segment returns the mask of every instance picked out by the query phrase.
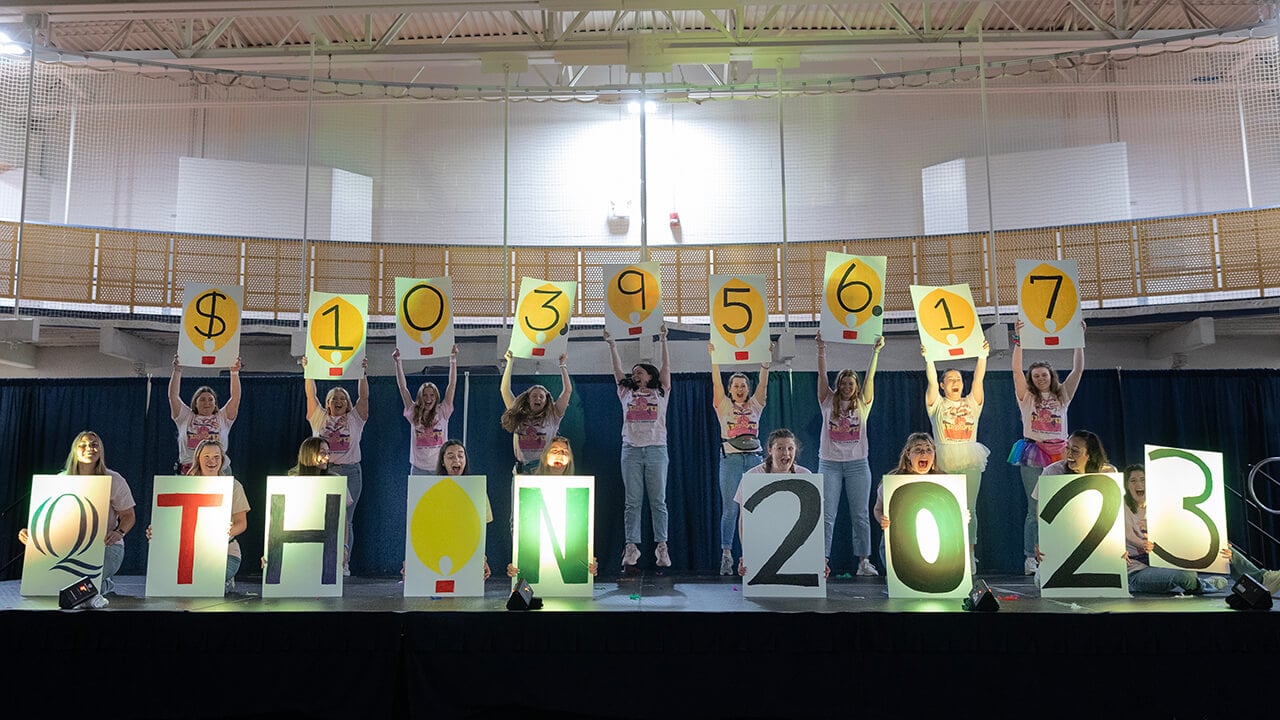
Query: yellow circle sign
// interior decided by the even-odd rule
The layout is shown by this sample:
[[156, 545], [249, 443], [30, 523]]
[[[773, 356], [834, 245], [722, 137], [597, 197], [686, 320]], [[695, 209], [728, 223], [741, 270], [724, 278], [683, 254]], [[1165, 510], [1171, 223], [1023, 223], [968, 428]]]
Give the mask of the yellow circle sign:
[[1022, 308], [1030, 323], [1047, 335], [1053, 335], [1061, 332], [1076, 314], [1079, 306], [1078, 290], [1072, 278], [1061, 270], [1048, 264], [1041, 264], [1028, 273], [1021, 284], [1020, 295]]
[[451, 309], [446, 294], [430, 283], [419, 282], [405, 292], [397, 305], [397, 319], [400, 326], [408, 336], [423, 345], [431, 345], [448, 327], [451, 316]]
[[936, 341], [949, 347], [956, 347], [962, 344], [973, 332], [976, 326], [976, 311], [971, 301], [955, 293], [943, 288], [935, 288], [922, 299], [917, 308], [918, 322], [927, 335]]
[[357, 349], [363, 345], [366, 326], [363, 313], [341, 296], [335, 296], [323, 303], [311, 317], [309, 327], [309, 340], [313, 348], [321, 358], [335, 366], [343, 366], [351, 360]]
[[658, 278], [645, 269], [637, 266], [628, 266], [610, 279], [606, 293], [606, 299], [609, 309], [615, 316], [632, 325], [640, 325], [658, 307], [660, 300], [660, 286]]
[[459, 484], [451, 478], [445, 478], [436, 483], [421, 496], [411, 515], [408, 530], [411, 547], [419, 560], [438, 575], [453, 575], [470, 562], [480, 546], [482, 523], [470, 498]]
[[756, 288], [739, 278], [733, 277], [721, 287], [711, 301], [711, 322], [717, 332], [735, 348], [747, 348], [754, 342], [768, 322], [763, 298]]
[[548, 282], [526, 294], [519, 305], [518, 320], [521, 330], [528, 339], [536, 345], [544, 345], [557, 336], [566, 332], [570, 313], [570, 304], [568, 294], [552, 283]]
[[827, 280], [825, 291], [825, 301], [831, 313], [838, 322], [848, 328], [858, 327], [872, 318], [883, 314], [883, 289], [880, 277], [872, 266], [850, 259], [835, 268]]
[[182, 321], [184, 332], [196, 348], [205, 353], [214, 353], [223, 347], [238, 331], [240, 309], [235, 299], [215, 288], [209, 288], [191, 298], [187, 298], [183, 311]]

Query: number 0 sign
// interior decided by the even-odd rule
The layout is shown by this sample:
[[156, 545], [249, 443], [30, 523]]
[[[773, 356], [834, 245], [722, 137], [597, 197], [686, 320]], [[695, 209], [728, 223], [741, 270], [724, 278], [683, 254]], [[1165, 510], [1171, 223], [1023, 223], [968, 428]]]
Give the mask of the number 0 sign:
[[967, 500], [964, 475], [887, 475], [883, 477], [885, 511], [890, 520], [886, 541], [887, 582], [890, 598], [964, 598], [971, 588], [971, 570], [969, 553]]
[[403, 358], [433, 359], [450, 357], [454, 341], [453, 317], [451, 307], [451, 279], [446, 277], [434, 279], [395, 278], [397, 327], [397, 346]]

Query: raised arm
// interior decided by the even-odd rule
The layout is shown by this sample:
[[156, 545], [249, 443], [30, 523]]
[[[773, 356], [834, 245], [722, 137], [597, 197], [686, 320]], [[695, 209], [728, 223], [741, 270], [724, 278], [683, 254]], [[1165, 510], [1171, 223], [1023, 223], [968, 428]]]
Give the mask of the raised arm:
[[567, 366], [567, 353], [562, 353], [559, 359], [559, 367], [561, 372], [562, 386], [562, 390], [555, 403], [556, 410], [559, 416], [563, 417], [567, 409], [572, 393], [572, 385]]
[[978, 356], [971, 387], [970, 395], [974, 400], [977, 405], [981, 406], [984, 402], [985, 397], [984, 392], [984, 380], [990, 348], [988, 342], [984, 341], [982, 348]]
[[512, 367], [514, 363], [514, 358], [511, 350], [507, 350], [504, 355], [505, 360], [505, 364], [500, 384], [500, 392], [506, 409], [512, 408], [515, 402], [515, 397], [511, 391], [511, 379]]
[[1012, 336], [1013, 348], [1011, 354], [1011, 363], [1013, 386], [1016, 399], [1021, 402], [1025, 399], [1028, 393], [1023, 362], [1022, 349], [1020, 343], [1020, 331], [1024, 324], [1020, 319], [1015, 321], [1015, 329]]
[[304, 355], [299, 361], [304, 370], [304, 385], [307, 405], [306, 410], [306, 418], [309, 420], [315, 412], [319, 406], [316, 394], [316, 385], [314, 380], [310, 378], [305, 378], [305, 368], [308, 363]]
[[662, 322], [659, 333], [660, 343], [661, 363], [659, 371], [659, 381], [664, 393], [669, 393], [671, 388], [671, 379], [669, 353], [667, 341], [667, 326]]
[[185, 405], [181, 399], [180, 395], [181, 373], [181, 368], [178, 355], [175, 353], [173, 357], [171, 377], [169, 382], [168, 389], [169, 399], [171, 411], [171, 419], [176, 420], [179, 414]]
[[826, 402], [832, 392], [828, 383], [828, 379], [825, 353], [826, 347], [825, 341], [822, 337], [819, 331], [815, 336], [815, 345], [817, 352], [817, 398], [820, 405]]
[[863, 402], [869, 405], [872, 404], [874, 397], [874, 379], [878, 362], [878, 356], [885, 344], [884, 335], [878, 336], [873, 346], [873, 353], [863, 382], [862, 391]]
[[442, 404], [452, 406], [456, 390], [457, 380], [457, 370], [458, 348], [456, 344], [452, 346], [449, 361], [448, 383], [442, 400]]
[[[760, 364], [759, 379], [753, 396], [759, 405], [765, 406], [767, 398], [767, 387], [771, 362], [767, 360]], [[770, 358], [775, 344], [771, 342], [769, 346]]]
[[926, 375], [927, 384], [925, 402], [926, 400], [926, 408], [931, 408], [940, 400], [939, 380], [935, 362], [927, 356], [927, 351], [924, 345], [921, 345], [921, 354], [925, 357]]
[[362, 361], [362, 373], [358, 383], [358, 393], [354, 408], [363, 421], [368, 419], [369, 405], [369, 385], [367, 371], [367, 367], [368, 359], [366, 354]]
[[[1084, 353], [1083, 347], [1074, 349], [1072, 370], [1063, 385], [1066, 402], [1070, 402], [1074, 395], [1077, 389], [1085, 366]], [[1085, 325], [1082, 319], [1081, 324], [1083, 330]]]
[[240, 372], [242, 365], [241, 358], [238, 357], [230, 369], [230, 396], [227, 403], [223, 406], [222, 410], [229, 421], [234, 421], [238, 413], [238, 409], [241, 399], [241, 391]]
[[626, 377], [621, 362], [621, 360], [616, 348], [616, 342], [606, 328], [603, 332], [603, 338], [609, 347], [613, 372], [615, 378], [615, 382], [620, 382]]
[[407, 382], [403, 369], [400, 351], [397, 347], [392, 353], [395, 369], [397, 383], [403, 406], [406, 411], [411, 410], [415, 405], [413, 396], [408, 389]]
[[[719, 366], [713, 359], [711, 365], [711, 372], [713, 388], [713, 407], [718, 408], [725, 396], [725, 392]], [[709, 355], [713, 358], [715, 350], [713, 342], [709, 341], [708, 346]]]

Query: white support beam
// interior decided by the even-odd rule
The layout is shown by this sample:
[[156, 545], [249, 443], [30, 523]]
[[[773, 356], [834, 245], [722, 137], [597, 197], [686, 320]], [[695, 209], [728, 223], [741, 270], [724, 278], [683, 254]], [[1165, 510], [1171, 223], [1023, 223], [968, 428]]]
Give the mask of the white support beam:
[[1170, 357], [1178, 353], [1185, 353], [1215, 344], [1216, 340], [1214, 328], [1214, 321], [1212, 317], [1202, 317], [1185, 324], [1152, 336], [1147, 339], [1147, 356], [1152, 359]]
[[136, 363], [140, 363], [148, 367], [163, 367], [171, 365], [174, 349], [161, 346], [116, 328], [105, 327], [100, 330], [99, 350], [102, 354]]
[[7, 318], [0, 320], [0, 342], [7, 343], [34, 343], [39, 341], [39, 319], [31, 318]]

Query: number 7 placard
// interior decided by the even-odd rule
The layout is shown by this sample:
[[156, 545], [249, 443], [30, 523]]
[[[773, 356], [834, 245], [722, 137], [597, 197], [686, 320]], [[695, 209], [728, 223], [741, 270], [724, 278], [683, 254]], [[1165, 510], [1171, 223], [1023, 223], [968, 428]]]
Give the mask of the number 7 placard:
[[978, 356], [985, 338], [978, 322], [976, 311], [968, 283], [937, 287], [911, 285], [910, 290], [916, 315], [919, 335], [925, 350], [926, 359], [935, 361]]
[[823, 339], [829, 342], [872, 344], [882, 333], [886, 256], [862, 257], [827, 251], [825, 263], [821, 323]]
[[1018, 315], [1023, 324], [1020, 334], [1020, 345], [1026, 349], [1069, 348], [1084, 347], [1084, 333], [1080, 323], [1080, 312], [1077, 276], [1077, 262], [1073, 260], [1040, 261], [1018, 259], [1016, 263], [1018, 298]]
[[770, 353], [764, 277], [759, 275], [712, 275], [709, 282], [710, 335], [713, 348], [712, 361], [719, 364], [766, 362], [771, 358]]
[[365, 353], [368, 295], [347, 294], [343, 295], [318, 292], [312, 292], [310, 296], [307, 332], [305, 377], [311, 379], [338, 379], [361, 376], [361, 363]]

